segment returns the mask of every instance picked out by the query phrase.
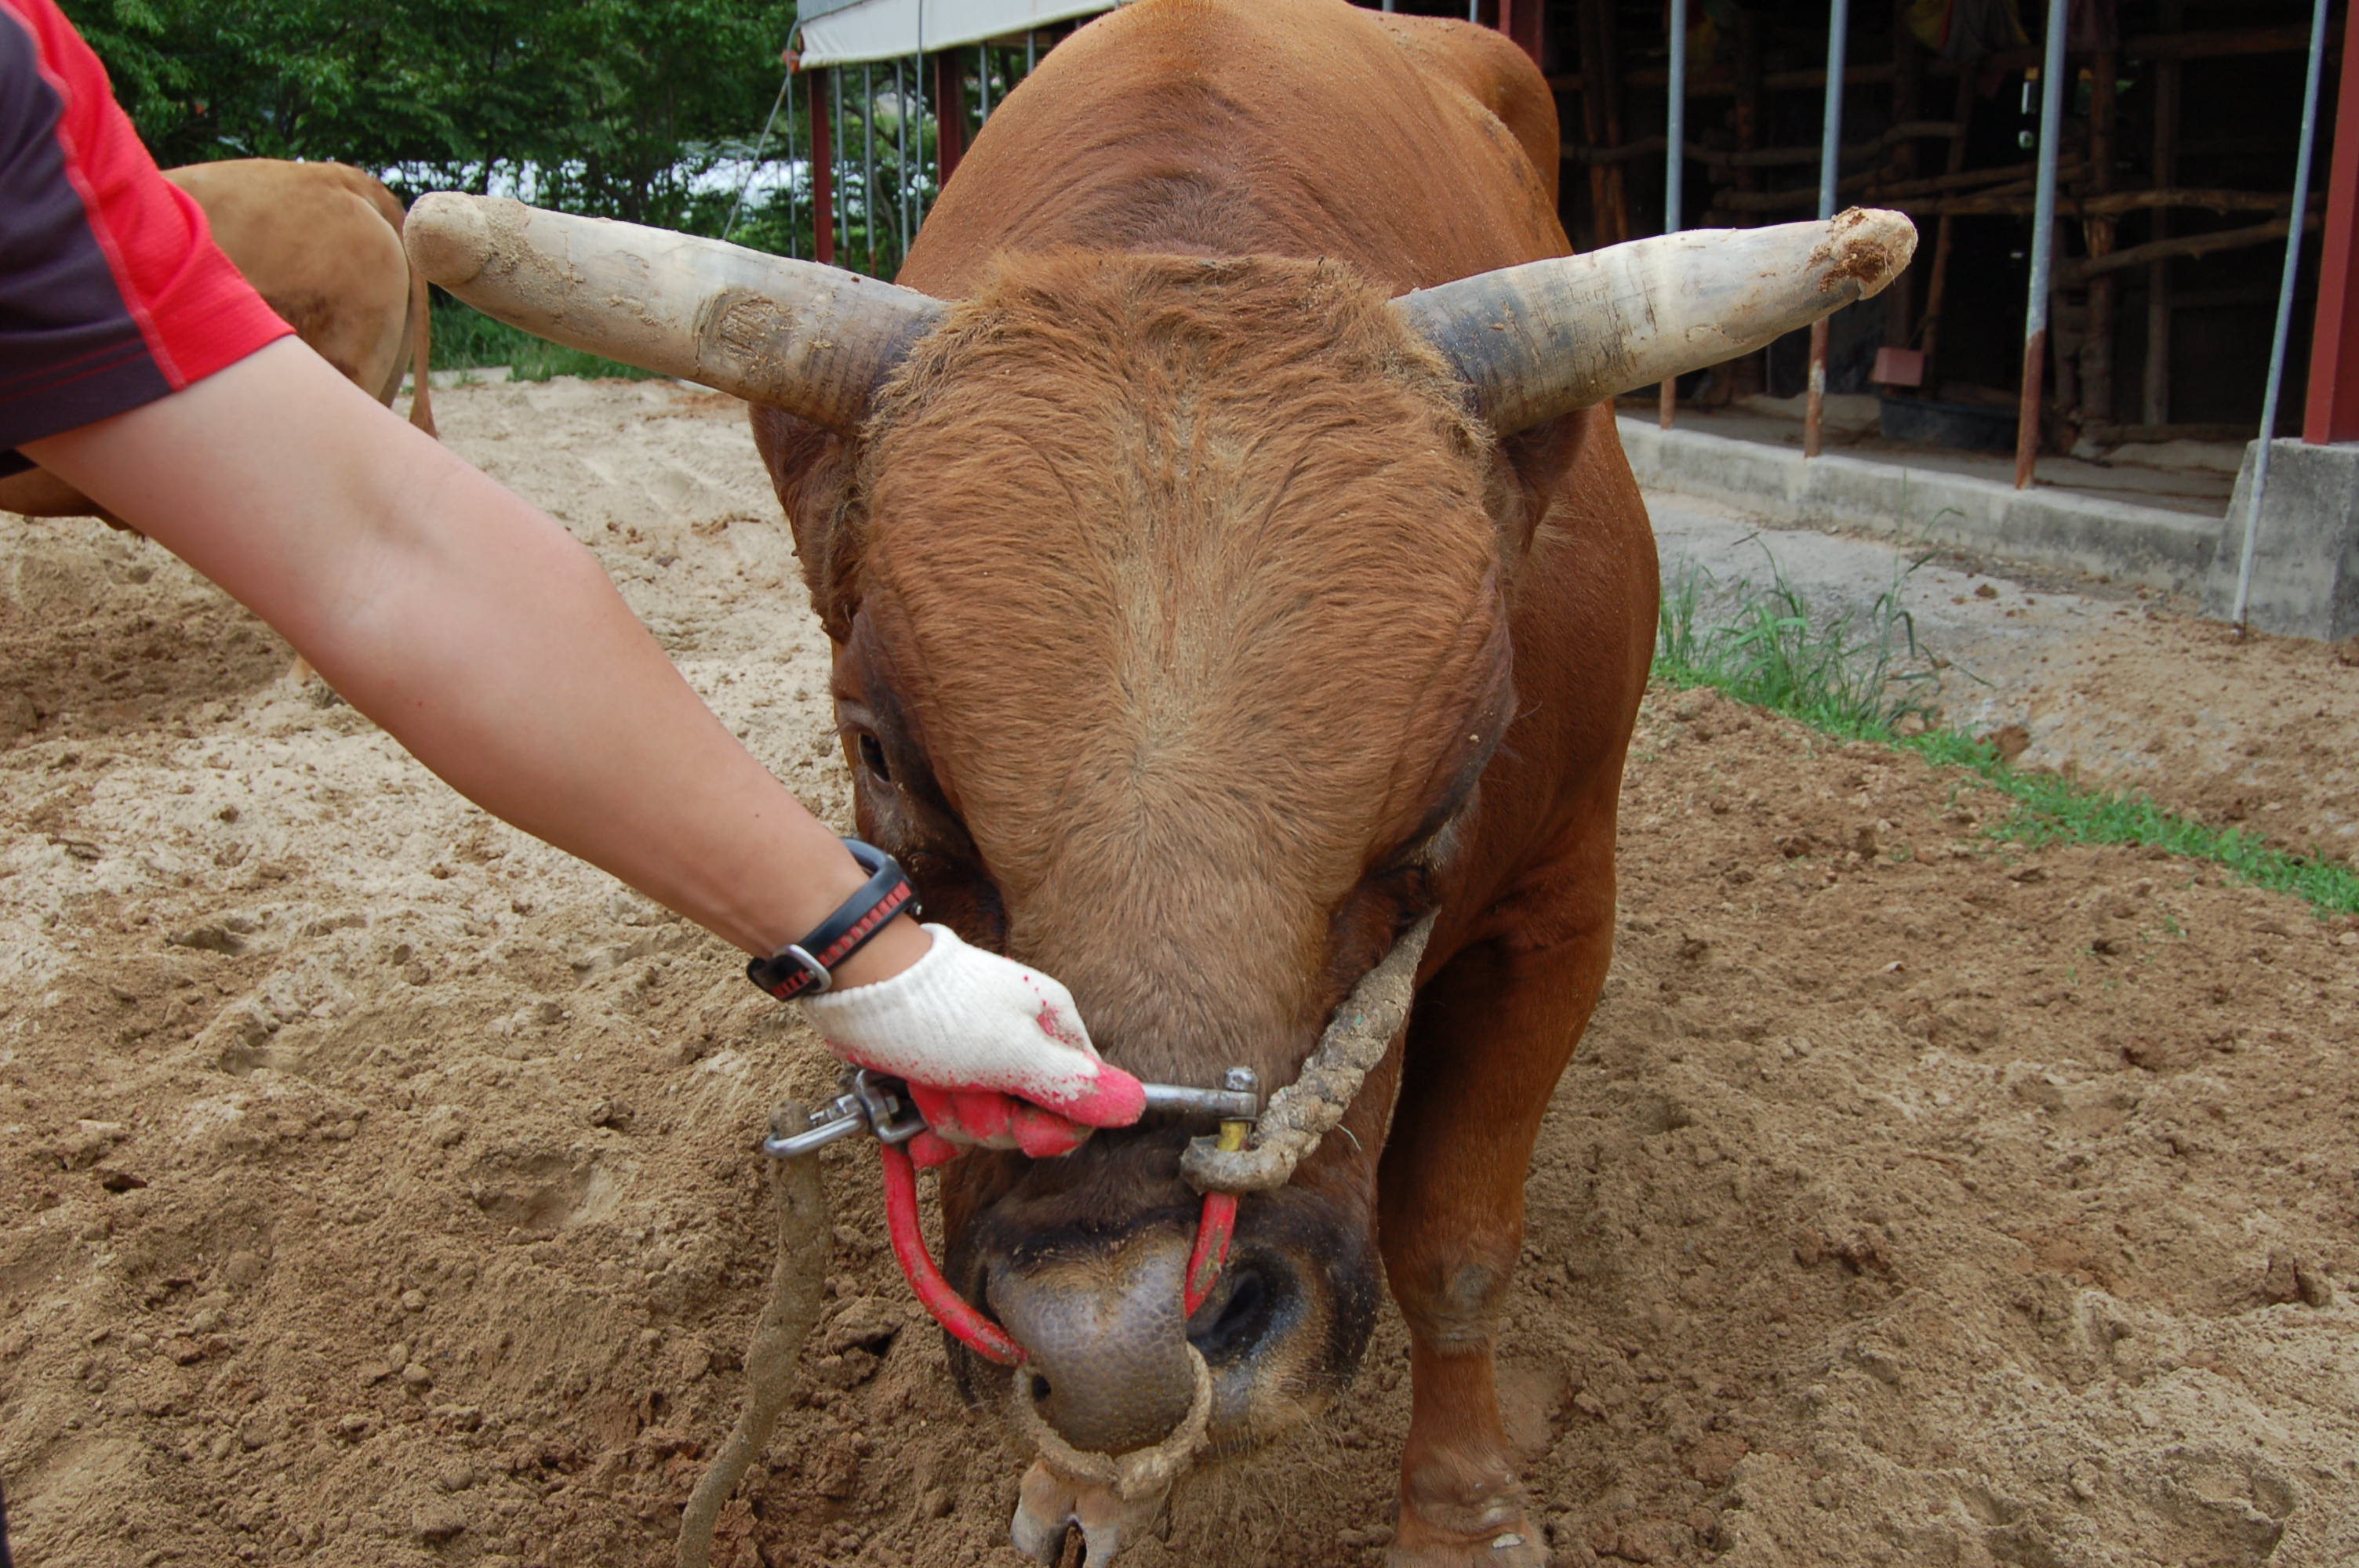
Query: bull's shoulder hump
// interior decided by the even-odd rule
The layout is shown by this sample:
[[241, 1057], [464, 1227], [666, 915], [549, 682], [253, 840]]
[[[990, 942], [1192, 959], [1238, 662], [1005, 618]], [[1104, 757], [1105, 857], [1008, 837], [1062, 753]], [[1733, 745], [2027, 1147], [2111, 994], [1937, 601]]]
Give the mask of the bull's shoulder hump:
[[1493, 117], [1520, 146], [1536, 172], [1547, 178], [1551, 189], [1559, 152], [1559, 121], [1553, 92], [1531, 58], [1507, 36], [1495, 29], [1451, 18], [1381, 13], [1369, 18], [1392, 38], [1419, 70]]

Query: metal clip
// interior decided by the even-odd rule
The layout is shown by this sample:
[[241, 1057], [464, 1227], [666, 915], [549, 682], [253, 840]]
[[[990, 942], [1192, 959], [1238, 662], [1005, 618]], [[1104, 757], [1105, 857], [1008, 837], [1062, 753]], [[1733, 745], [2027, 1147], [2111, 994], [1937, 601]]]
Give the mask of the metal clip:
[[840, 1081], [844, 1091], [822, 1109], [812, 1112], [807, 1130], [790, 1135], [766, 1137], [760, 1147], [765, 1154], [777, 1158], [799, 1158], [844, 1138], [867, 1133], [891, 1145], [906, 1142], [927, 1127], [922, 1116], [905, 1099], [906, 1088], [899, 1081], [861, 1069], [848, 1070]]

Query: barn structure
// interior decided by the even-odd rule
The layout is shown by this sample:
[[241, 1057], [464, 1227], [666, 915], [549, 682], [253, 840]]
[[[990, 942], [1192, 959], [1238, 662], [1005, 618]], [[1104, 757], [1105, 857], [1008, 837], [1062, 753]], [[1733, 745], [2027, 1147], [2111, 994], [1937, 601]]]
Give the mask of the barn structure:
[[[2152, 555], [2160, 585], [2204, 591], [2213, 611], [2315, 637], [2359, 634], [2359, 307], [2353, 229], [2359, 206], [2359, 92], [2347, 0], [1387, 0], [1382, 8], [1467, 18], [1505, 31], [1531, 54], [1556, 91], [1562, 125], [1561, 216], [1584, 250], [1674, 228], [1781, 222], [1850, 203], [1899, 208], [1919, 222], [1919, 261], [1884, 296], [1750, 357], [1690, 377], [1649, 402], [1663, 427], [1862, 459], [1991, 451], [2018, 489], [2053, 481], [2116, 506], [2185, 514], [2124, 554], [2129, 577]], [[809, 254], [888, 276], [971, 136], [1039, 57], [1114, 0], [803, 0], [786, 94], [790, 154], [810, 159]], [[2208, 446], [2223, 471], [2137, 487], [2106, 473], [2200, 459]], [[2260, 431], [2265, 412], [2289, 439], [2247, 452], [2231, 497], [2234, 453]], [[2048, 518], [2065, 498], [2049, 497], [2024, 515]], [[2279, 499], [2254, 501], [2274, 467]]]

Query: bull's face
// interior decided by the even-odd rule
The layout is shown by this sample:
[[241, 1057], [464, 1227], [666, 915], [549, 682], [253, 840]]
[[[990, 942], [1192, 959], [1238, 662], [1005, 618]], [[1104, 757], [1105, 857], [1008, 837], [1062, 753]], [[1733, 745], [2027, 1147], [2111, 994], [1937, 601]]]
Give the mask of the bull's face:
[[[1376, 293], [1332, 265], [1070, 255], [1014, 265], [919, 347], [872, 419], [842, 520], [859, 557], [839, 579], [836, 704], [864, 833], [905, 860], [934, 916], [1065, 981], [1105, 1055], [1146, 1079], [1211, 1086], [1239, 1064], [1273, 1087], [1291, 1081], [1338, 1000], [1436, 896], [1512, 706], [1504, 592], [1527, 524], [1526, 490], [1462, 410], [1458, 384]], [[1216, 1292], [1189, 1319], [1180, 1284], [1201, 1202], [1177, 1170], [1185, 1139], [1207, 1128], [1173, 1121], [1100, 1136], [1070, 1158], [968, 1157], [944, 1181], [951, 1275], [1032, 1352], [1025, 1374], [1046, 1418], [1078, 1448], [1119, 1453], [1160, 1440], [1190, 1408], [1193, 1343], [1215, 1375], [1214, 1442], [1234, 1447], [1322, 1406], [1353, 1373], [1378, 1300], [1370, 1199], [1393, 1084], [1386, 1071], [1289, 1186], [1245, 1200], [1234, 1257]]]
[[[1073, 254], [1017, 259], [964, 304], [710, 242], [445, 194], [413, 207], [405, 232], [422, 271], [480, 307], [552, 338], [746, 396], [836, 654], [836, 700], [864, 831], [904, 858], [939, 917], [1062, 979], [1107, 1055], [1144, 1077], [1211, 1086], [1232, 1065], [1288, 1082], [1335, 1003], [1424, 908], [1470, 911], [1501, 891], [1470, 884], [1479, 781], [1513, 709], [1506, 602], [1540, 504], [1588, 422], [1570, 412], [1749, 350], [1882, 287], [1909, 257], [1914, 232], [1898, 214], [1848, 212], [1824, 223], [1680, 234], [1486, 272], [1386, 301], [1336, 265]], [[944, 1181], [952, 1276], [1030, 1349], [1023, 1390], [1073, 1447], [1121, 1453], [1161, 1439], [1190, 1404], [1194, 1346], [1214, 1374], [1213, 1442], [1235, 1448], [1322, 1405], [1350, 1375], [1374, 1315], [1371, 1189], [1398, 1067], [1390, 1058], [1288, 1187], [1249, 1198], [1222, 1287], [1187, 1320], [1180, 1280], [1198, 1202], [1177, 1174], [1188, 1126], [1141, 1125], [1052, 1161], [970, 1155]]]

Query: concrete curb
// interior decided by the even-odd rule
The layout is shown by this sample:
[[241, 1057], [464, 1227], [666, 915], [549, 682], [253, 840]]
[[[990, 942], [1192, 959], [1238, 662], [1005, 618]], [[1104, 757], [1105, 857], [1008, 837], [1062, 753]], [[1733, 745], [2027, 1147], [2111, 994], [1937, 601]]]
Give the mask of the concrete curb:
[[1663, 431], [1653, 421], [1625, 416], [1617, 420], [1625, 450], [1641, 486], [1705, 497], [1777, 524], [1809, 526], [1834, 524], [2047, 566], [2061, 567], [2167, 591], [2201, 592], [2222, 537], [2223, 524], [2215, 519], [2049, 489], [2017, 491], [2009, 485], [1933, 470], [1832, 454], [1807, 460], [1796, 450], [1685, 430]]

